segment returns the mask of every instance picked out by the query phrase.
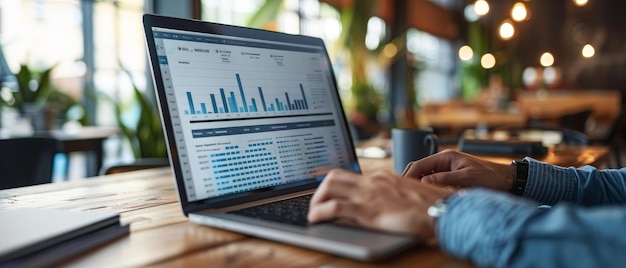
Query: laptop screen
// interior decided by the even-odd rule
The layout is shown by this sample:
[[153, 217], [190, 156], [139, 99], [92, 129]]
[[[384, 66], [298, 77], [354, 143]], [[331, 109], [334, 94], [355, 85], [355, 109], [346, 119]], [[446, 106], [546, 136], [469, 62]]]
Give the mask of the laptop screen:
[[[153, 41], [158, 67], [152, 54], [151, 58], [156, 80], [156, 84], [171, 154], [175, 167], [179, 190], [189, 202], [269, 189], [319, 181], [331, 167], [359, 171], [328, 57], [322, 44], [287, 42], [262, 37], [263, 33], [276, 34], [257, 30], [251, 35], [228, 35], [221, 31], [190, 31], [151, 26], [153, 40], [147, 41], [149, 49]], [[232, 27], [239, 31], [250, 30]]]

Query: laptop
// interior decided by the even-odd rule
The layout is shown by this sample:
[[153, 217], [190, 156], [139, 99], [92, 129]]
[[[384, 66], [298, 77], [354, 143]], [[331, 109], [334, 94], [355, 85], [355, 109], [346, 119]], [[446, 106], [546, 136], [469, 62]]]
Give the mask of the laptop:
[[321, 251], [358, 260], [378, 260], [387, 258], [419, 243], [415, 237], [379, 232], [332, 222], [311, 225], [305, 220], [310, 197], [330, 169], [339, 168], [356, 172], [360, 171], [349, 129], [343, 110], [331, 64], [322, 39], [184, 19], [145, 14], [143, 19], [149, 57], [170, 159], [183, 212], [192, 222]]

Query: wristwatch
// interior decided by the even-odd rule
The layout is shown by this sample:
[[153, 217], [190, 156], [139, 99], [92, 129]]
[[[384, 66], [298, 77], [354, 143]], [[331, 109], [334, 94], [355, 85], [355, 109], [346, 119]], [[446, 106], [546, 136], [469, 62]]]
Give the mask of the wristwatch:
[[443, 215], [445, 213], [446, 209], [446, 205], [444, 200], [442, 199], [438, 199], [432, 206], [428, 207], [427, 212], [428, 215], [433, 218], [436, 219]]
[[515, 166], [514, 180], [510, 192], [515, 195], [522, 196], [525, 190], [528, 178], [529, 169], [529, 165], [526, 160], [518, 161], [513, 160], [511, 165]]

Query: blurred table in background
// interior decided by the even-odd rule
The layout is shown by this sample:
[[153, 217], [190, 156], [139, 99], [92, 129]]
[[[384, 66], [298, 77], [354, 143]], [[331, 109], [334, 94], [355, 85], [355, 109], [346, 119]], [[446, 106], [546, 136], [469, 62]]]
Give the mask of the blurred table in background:
[[617, 117], [621, 110], [621, 94], [619, 90], [578, 90], [574, 91], [564, 90], [555, 90], [551, 91], [528, 91], [522, 92], [517, 95], [517, 101], [519, 110], [530, 120], [553, 121], [558, 120], [561, 116], [585, 110], [591, 110], [591, 115], [594, 125], [587, 133], [591, 138], [595, 135], [604, 135], [600, 132], [606, 131], [611, 125]]
[[[549, 146], [547, 154], [542, 156], [531, 156], [536, 160], [564, 167], [582, 167], [586, 165], [591, 165], [601, 168], [606, 166], [609, 160], [610, 152], [609, 148], [605, 146], [575, 146], [558, 144], [560, 145]], [[377, 170], [388, 170], [393, 172], [393, 152], [391, 152], [391, 140], [387, 139], [373, 139], [358, 145], [357, 153], [361, 155], [365, 148], [380, 148], [388, 153], [387, 155], [379, 154], [374, 157], [359, 157], [359, 163], [364, 173], [370, 173]], [[526, 155], [495, 155], [481, 154], [477, 156], [482, 159], [498, 163], [507, 164], [514, 160], [519, 160]], [[457, 149], [457, 145], [444, 145], [439, 148], [440, 150], [449, 149]]]
[[[96, 126], [85, 126], [87, 127], [74, 128], [66, 130], [60, 130], [62, 129], [34, 133], [28, 136], [37, 137], [51, 137], [60, 141], [62, 145], [61, 153], [65, 154], [68, 158], [66, 169], [66, 176], [71, 164], [69, 157], [71, 153], [80, 152], [86, 153], [86, 176], [93, 176], [97, 175], [103, 163], [103, 144], [106, 139], [118, 133], [117, 128]], [[25, 137], [25, 134], [8, 133], [8, 134], [5, 138]]]
[[457, 137], [466, 129], [472, 129], [478, 127], [483, 127], [489, 129], [503, 126], [514, 127], [522, 127], [527, 125], [527, 119], [525, 114], [505, 111], [489, 111], [482, 105], [460, 101], [451, 101], [440, 103], [426, 103], [418, 114], [418, 125], [422, 127], [431, 127], [437, 130], [442, 134], [453, 137]]
[[555, 124], [562, 116], [586, 110], [591, 110], [592, 125], [586, 133], [592, 138], [604, 135], [621, 111], [621, 94], [619, 90], [578, 90], [574, 91], [564, 90], [555, 90], [553, 91], [524, 91], [517, 94], [515, 103], [511, 103], [511, 111], [505, 110], [491, 110], [477, 102], [468, 102], [457, 100], [435, 103], [425, 103], [417, 115], [418, 125], [422, 127], [431, 127], [448, 136], [456, 137], [465, 130], [480, 127], [488, 129], [493, 129], [499, 127], [525, 127], [532, 121], [540, 121]]

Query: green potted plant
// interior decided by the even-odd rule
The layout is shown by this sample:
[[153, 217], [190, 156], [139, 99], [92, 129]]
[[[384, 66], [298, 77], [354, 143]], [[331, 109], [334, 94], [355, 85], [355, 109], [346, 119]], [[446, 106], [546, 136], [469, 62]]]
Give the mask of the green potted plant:
[[53, 66], [40, 72], [33, 71], [26, 65], [22, 64], [18, 73], [15, 74], [17, 82], [16, 90], [8, 94], [2, 94], [1, 103], [16, 110], [20, 116], [29, 120], [35, 132], [50, 130], [54, 128], [56, 124], [57, 115], [62, 115], [71, 107], [78, 104], [76, 101], [66, 94], [61, 92], [52, 84], [50, 75], [55, 66]]
[[127, 123], [122, 120], [122, 112], [119, 106], [116, 106], [116, 115], [120, 131], [130, 144], [136, 159], [147, 158], [167, 158], [166, 144], [161, 124], [159, 113], [155, 105], [133, 84], [133, 88], [135, 100], [140, 105], [140, 111], [138, 119], [133, 123]]
[[[105, 94], [99, 93], [99, 99], [107, 101], [113, 105], [118, 128], [124, 140], [128, 142], [135, 158], [138, 159], [167, 158], [167, 150], [158, 110], [156, 106], [156, 101], [143, 94], [132, 80], [132, 76], [128, 70], [123, 71], [130, 77], [132, 85], [133, 97], [125, 102], [120, 102]], [[138, 105], [139, 112], [137, 115], [136, 109]], [[134, 116], [128, 116], [129, 114]]]

